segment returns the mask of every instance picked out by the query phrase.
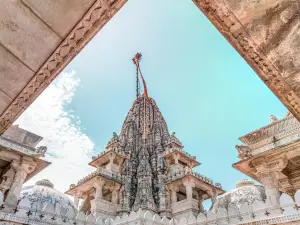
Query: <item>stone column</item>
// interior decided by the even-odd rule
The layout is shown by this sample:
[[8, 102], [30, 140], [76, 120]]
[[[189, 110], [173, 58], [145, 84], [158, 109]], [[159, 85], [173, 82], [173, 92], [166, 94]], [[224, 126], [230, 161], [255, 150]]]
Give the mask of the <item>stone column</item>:
[[115, 158], [115, 155], [113, 153], [109, 153], [108, 155], [109, 161], [108, 165], [105, 167], [109, 170], [112, 171], [113, 162]]
[[179, 164], [178, 160], [180, 159], [180, 155], [176, 153], [174, 154], [173, 155], [173, 156], [175, 164]]
[[95, 200], [99, 200], [103, 198], [102, 189], [103, 191], [104, 180], [100, 179], [98, 181], [97, 179], [97, 183], [96, 181], [94, 186], [95, 190]]
[[27, 159], [23, 158], [21, 163], [14, 161], [11, 164], [13, 169], [16, 171], [15, 176], [10, 189], [5, 200], [5, 202], [8, 206], [12, 208], [16, 207], [19, 199], [21, 190], [24, 182], [28, 174], [34, 171], [36, 164], [31, 158]]
[[74, 195], [74, 205], [77, 210], [78, 210], [79, 206], [79, 201], [82, 196], [83, 193], [80, 191], [75, 194], [77, 195]]
[[171, 192], [171, 204], [173, 204], [177, 202], [177, 191], [179, 190], [177, 186], [172, 186], [169, 188]]
[[78, 210], [79, 201], [79, 197], [74, 197], [74, 205], [77, 210]]
[[118, 200], [119, 194], [120, 185], [118, 184], [116, 184], [112, 189], [112, 203], [117, 204], [118, 204]]
[[280, 198], [279, 184], [275, 174], [274, 172], [267, 172], [265, 173], [259, 173], [259, 178], [265, 189], [265, 192], [267, 197], [267, 201], [272, 207], [276, 207], [280, 206], [279, 198]]
[[199, 191], [198, 196], [199, 207], [199, 211], [203, 213], [204, 211], [203, 203], [203, 199], [202, 192]]
[[279, 198], [280, 198], [279, 184], [279, 180], [277, 179], [284, 177], [281, 171], [285, 168], [288, 163], [288, 159], [286, 155], [287, 154], [280, 154], [282, 155], [278, 155], [275, 159], [267, 159], [263, 157], [260, 157], [252, 161], [252, 164], [256, 171], [257, 171], [256, 174], [260, 181], [263, 185], [264, 186], [268, 204], [273, 207], [277, 207], [280, 206]]
[[4, 193], [11, 187], [15, 174], [15, 171], [11, 168], [9, 169], [5, 172], [1, 178], [2, 180], [0, 186], [0, 190], [3, 194], [4, 197]]
[[191, 180], [187, 179], [183, 179], [183, 183], [186, 189], [186, 192], [187, 200], [191, 200], [193, 199], [192, 195], [193, 187], [195, 187], [195, 185]]

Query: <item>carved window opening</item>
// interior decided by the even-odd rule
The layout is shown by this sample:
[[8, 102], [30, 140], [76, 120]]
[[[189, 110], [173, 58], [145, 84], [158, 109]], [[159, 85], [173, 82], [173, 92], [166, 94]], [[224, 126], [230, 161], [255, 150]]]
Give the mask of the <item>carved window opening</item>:
[[180, 160], [178, 160], [178, 163], [184, 166], [184, 167], [188, 165], [184, 162]]
[[179, 191], [177, 193], [177, 202], [187, 199], [186, 190], [184, 185], [180, 185], [179, 187]]
[[103, 200], [105, 200], [109, 202], [112, 202], [112, 191], [109, 189], [107, 189], [103, 188]]

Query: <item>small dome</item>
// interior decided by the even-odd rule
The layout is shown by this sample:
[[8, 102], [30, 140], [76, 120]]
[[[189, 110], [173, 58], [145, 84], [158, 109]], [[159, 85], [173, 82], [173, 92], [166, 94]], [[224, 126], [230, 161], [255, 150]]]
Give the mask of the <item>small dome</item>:
[[258, 201], [265, 202], [266, 198], [265, 190], [263, 186], [259, 185], [254, 185], [256, 184], [252, 181], [244, 179], [245, 180], [242, 180], [236, 184], [236, 188], [225, 193], [217, 197], [217, 199], [213, 206], [213, 208], [217, 209], [218, 208], [224, 208], [228, 210], [229, 207], [234, 206], [240, 208], [241, 205], [245, 203], [249, 205], [252, 205], [256, 200]]
[[36, 182], [35, 185], [39, 186], [43, 186], [47, 187], [54, 188], [53, 182], [52, 184], [48, 179], [43, 179], [41, 180]]
[[35, 205], [35, 210], [39, 210], [42, 211], [47, 205], [51, 204], [54, 206], [55, 210], [55, 214], [65, 215], [70, 210], [74, 212], [78, 211], [76, 210], [73, 202], [67, 195], [62, 193], [54, 188], [54, 185], [48, 180], [46, 178], [35, 183], [35, 185], [28, 186], [24, 186], [21, 191], [21, 199], [26, 198], [33, 204], [31, 205]]
[[248, 186], [255, 185], [255, 183], [254, 182], [247, 179], [244, 179], [240, 181], [236, 184], [236, 188], [243, 187], [244, 186]]

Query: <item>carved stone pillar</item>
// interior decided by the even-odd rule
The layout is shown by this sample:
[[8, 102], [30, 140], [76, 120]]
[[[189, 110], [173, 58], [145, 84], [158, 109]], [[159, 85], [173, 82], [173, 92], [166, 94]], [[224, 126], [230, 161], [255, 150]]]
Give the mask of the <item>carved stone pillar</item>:
[[106, 165], [106, 169], [110, 170], [111, 171], [112, 170], [113, 162], [115, 158], [115, 155], [111, 153], [108, 155], [109, 161], [109, 162], [107, 166]]
[[78, 210], [79, 202], [79, 197], [74, 197], [74, 205], [77, 210]]
[[118, 204], [118, 200], [119, 194], [120, 185], [116, 184], [117, 185], [113, 187], [112, 190], [112, 203], [117, 204]]
[[17, 204], [19, 199], [21, 190], [24, 182], [28, 174], [35, 170], [35, 166], [36, 168], [36, 163], [31, 160], [30, 158], [28, 159], [23, 158], [21, 164], [17, 162], [13, 161], [11, 164], [12, 168], [16, 171], [14, 179], [9, 191], [5, 200], [5, 202], [8, 206], [12, 208], [16, 207]]
[[75, 196], [74, 197], [74, 205], [77, 210], [78, 210], [79, 204], [79, 200], [82, 195], [82, 192], [77, 192]]
[[199, 211], [203, 213], [204, 212], [203, 201], [203, 195], [202, 197], [203, 193], [200, 191], [199, 190], [198, 197], [199, 207]]
[[263, 157], [260, 157], [252, 161], [252, 164], [256, 171], [257, 171], [256, 174], [260, 181], [263, 185], [265, 188], [265, 192], [267, 197], [267, 201], [272, 207], [276, 207], [280, 206], [279, 198], [280, 198], [279, 184], [279, 180], [282, 179], [283, 182], [284, 180], [284, 176], [281, 171], [287, 166], [288, 160], [286, 156], [286, 154], [280, 154], [273, 158], [271, 157], [267, 158]]
[[279, 184], [277, 179], [275, 173], [269, 172], [265, 172], [267, 173], [259, 173], [259, 178], [265, 189], [265, 191], [267, 198], [267, 202], [273, 207], [278, 207], [280, 204], [279, 199], [280, 197]]
[[15, 171], [11, 168], [9, 169], [5, 172], [1, 178], [0, 189], [0, 190], [3, 194], [4, 195], [7, 190], [11, 187], [15, 174]]
[[94, 185], [95, 191], [95, 200], [99, 200], [103, 198], [102, 190], [103, 191], [104, 180], [100, 179], [98, 179], [97, 182], [96, 181]]
[[175, 164], [179, 164], [178, 159], [179, 161], [180, 155], [176, 153], [174, 154], [173, 155], [173, 156]]
[[176, 186], [172, 186], [169, 188], [171, 192], [171, 203], [173, 204], [177, 202], [177, 193], [179, 190], [180, 189]]
[[183, 179], [183, 183], [186, 189], [186, 192], [187, 200], [191, 200], [193, 199], [192, 195], [193, 191], [193, 187], [195, 187], [195, 184], [191, 181], [188, 179]]

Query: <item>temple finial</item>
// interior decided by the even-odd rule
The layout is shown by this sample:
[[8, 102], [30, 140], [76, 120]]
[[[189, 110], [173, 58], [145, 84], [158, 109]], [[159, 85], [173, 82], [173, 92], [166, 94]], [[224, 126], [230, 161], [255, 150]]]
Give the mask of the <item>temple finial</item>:
[[144, 89], [143, 96], [146, 97], [148, 103], [150, 102], [149, 99], [147, 89], [146, 83], [142, 74], [139, 63], [142, 57], [142, 55], [141, 53], [137, 53], [133, 59], [132, 59], [134, 63], [136, 66], [136, 97], [138, 98], [140, 96], [139, 83], [139, 73], [142, 79]]
[[137, 99], [140, 95], [139, 80], [139, 63], [142, 57], [142, 54], [140, 53], [136, 53], [136, 54], [132, 60], [133, 60], [133, 62], [136, 66], [136, 97]]

